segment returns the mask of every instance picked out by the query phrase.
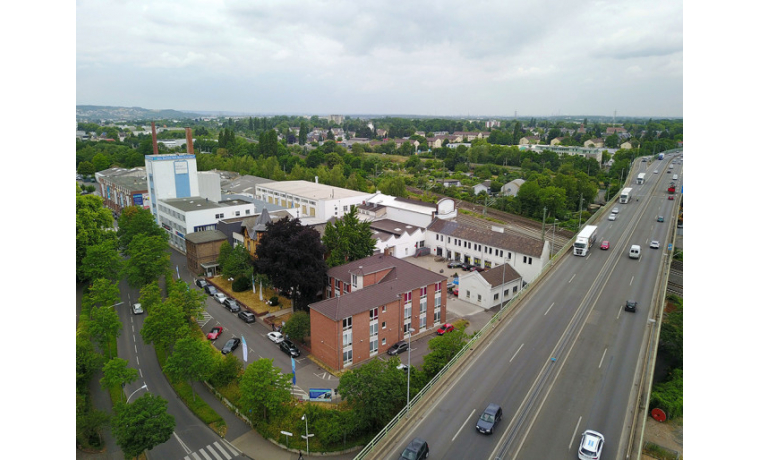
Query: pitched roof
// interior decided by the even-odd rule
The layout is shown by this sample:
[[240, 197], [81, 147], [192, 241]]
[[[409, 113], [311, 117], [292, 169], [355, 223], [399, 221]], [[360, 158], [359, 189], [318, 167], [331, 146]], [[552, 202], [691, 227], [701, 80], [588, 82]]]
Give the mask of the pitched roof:
[[483, 272], [479, 273], [485, 280], [490, 285], [493, 287], [502, 285], [502, 279], [504, 283], [513, 281], [521, 278], [521, 275], [509, 264], [505, 263], [503, 265], [489, 269]]
[[508, 250], [534, 257], [541, 257], [543, 251], [544, 245], [543, 241], [519, 235], [508, 233], [503, 233], [491, 230], [487, 230], [461, 223], [439, 219], [435, 219], [427, 228], [427, 230], [446, 235], [494, 247]]

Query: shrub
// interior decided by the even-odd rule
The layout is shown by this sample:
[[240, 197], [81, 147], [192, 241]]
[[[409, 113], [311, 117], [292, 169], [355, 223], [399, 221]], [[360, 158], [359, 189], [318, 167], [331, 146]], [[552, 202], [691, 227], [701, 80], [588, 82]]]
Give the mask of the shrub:
[[252, 288], [251, 279], [249, 276], [242, 275], [244, 276], [239, 276], [234, 280], [232, 284], [232, 288], [233, 292], [241, 292], [249, 290]]
[[279, 305], [279, 300], [278, 296], [272, 296], [270, 299], [270, 305], [275, 306]]

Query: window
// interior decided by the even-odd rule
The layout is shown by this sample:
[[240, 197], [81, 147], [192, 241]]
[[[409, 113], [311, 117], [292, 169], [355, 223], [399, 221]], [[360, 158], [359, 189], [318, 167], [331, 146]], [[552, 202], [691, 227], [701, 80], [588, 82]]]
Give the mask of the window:
[[240, 211], [235, 211], [235, 216], [240, 216]]
[[385, 304], [382, 308], [382, 312], [384, 313], [386, 312], [386, 308]]
[[352, 360], [353, 354], [351, 349], [347, 350], [343, 350], [343, 361], [344, 365], [351, 364]]
[[352, 317], [348, 317], [343, 319], [343, 330], [353, 329], [352, 328]]
[[419, 327], [420, 331], [424, 330], [426, 327], [426, 323], [427, 319], [426, 316], [422, 316], [421, 314], [419, 321]]
[[386, 345], [386, 338], [383, 338], [382, 341], [382, 345]]
[[348, 347], [352, 345], [352, 330], [347, 330], [343, 332], [343, 348]]
[[440, 310], [436, 310], [434, 313], [434, 324], [436, 324], [440, 322]]
[[374, 308], [369, 311], [370, 317], [370, 321], [377, 320], [378, 316], [378, 308]]
[[250, 215], [250, 209], [246, 209], [245, 212], [246, 215]]
[[437, 309], [440, 308], [441, 304], [441, 296], [436, 296], [435, 299], [435, 303], [434, 307]]
[[373, 337], [378, 335], [378, 326], [377, 322], [374, 322], [370, 324], [370, 337]]
[[468, 289], [466, 292], [466, 298], [470, 298], [470, 292]]
[[411, 303], [404, 305], [404, 317], [405, 319], [409, 319], [411, 318], [411, 314], [412, 308]]
[[352, 274], [352, 284], [355, 288], [357, 286], [358, 276], [356, 274]]
[[422, 287], [424, 288], [420, 288], [420, 297], [425, 297], [427, 294], [427, 287]]
[[435, 292], [437, 293], [441, 292], [442, 287], [442, 283], [440, 282], [439, 282], [435, 284]]
[[517, 286], [514, 286], [513, 289], [513, 293], [516, 293], [517, 291]]
[[497, 293], [495, 294], [494, 295], [493, 299], [494, 301], [498, 300], [499, 296], [499, 294]]
[[481, 294], [479, 294], [478, 293], [477, 298], [478, 303], [480, 303], [482, 299]]
[[412, 299], [412, 292], [410, 291], [411, 292], [404, 293], [403, 296], [404, 303], [410, 303]]
[[382, 322], [382, 328], [383, 330], [386, 329], [386, 322]]
[[375, 337], [370, 339], [370, 355], [375, 355], [378, 351], [378, 339], [379, 338]]

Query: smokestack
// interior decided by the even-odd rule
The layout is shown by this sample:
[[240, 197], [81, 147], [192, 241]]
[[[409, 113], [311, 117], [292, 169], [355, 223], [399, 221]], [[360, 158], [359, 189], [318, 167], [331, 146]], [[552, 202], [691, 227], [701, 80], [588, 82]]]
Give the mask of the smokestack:
[[317, 183], [319, 183], [318, 180], [318, 176], [315, 176], [315, 183], [319, 184]]
[[192, 132], [191, 128], [187, 127], [185, 128], [186, 132], [187, 150], [188, 155], [189, 154], [194, 154], [194, 149], [193, 145]]
[[158, 152], [157, 140], [155, 122], [151, 122], [152, 132], [153, 149], [153, 153], [154, 155], [158, 155], [159, 151]]

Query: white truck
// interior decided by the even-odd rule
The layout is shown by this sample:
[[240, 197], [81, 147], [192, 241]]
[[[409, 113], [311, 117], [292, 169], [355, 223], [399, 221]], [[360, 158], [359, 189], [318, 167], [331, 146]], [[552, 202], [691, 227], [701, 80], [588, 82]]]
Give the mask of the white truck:
[[587, 225], [581, 231], [578, 235], [573, 245], [573, 254], [579, 256], [586, 256], [596, 240], [597, 232], [597, 226]]
[[623, 204], [628, 203], [632, 195], [632, 189], [633, 188], [629, 187], [628, 188], [624, 188], [621, 192], [619, 199], [619, 202]]
[[645, 173], [639, 173], [637, 179], [637, 184], [643, 184], [645, 180]]

